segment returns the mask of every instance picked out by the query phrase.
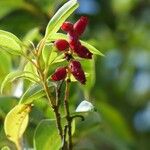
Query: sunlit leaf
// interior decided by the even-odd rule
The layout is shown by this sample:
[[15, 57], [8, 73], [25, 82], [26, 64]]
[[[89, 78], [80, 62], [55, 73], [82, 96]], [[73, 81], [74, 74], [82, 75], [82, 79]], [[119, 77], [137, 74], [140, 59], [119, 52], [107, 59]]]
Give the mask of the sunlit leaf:
[[[81, 40], [80, 40], [82, 44], [83, 45], [89, 49], [93, 54], [98, 55], [104, 56], [100, 51], [93, 46], [88, 43]], [[53, 34], [53, 35], [49, 37], [47, 42], [55, 41], [55, 40], [59, 39], [63, 39], [67, 40], [67, 35], [60, 33], [57, 33]]]
[[1, 30], [0, 31], [0, 49], [5, 50], [10, 53], [12, 54], [19, 55], [22, 53], [21, 42], [16, 36], [11, 33]]
[[49, 66], [55, 63], [61, 62], [65, 60], [64, 58], [64, 54], [62, 54], [58, 55], [60, 54], [55, 51], [57, 51], [53, 44], [51, 42], [49, 45], [45, 45], [45, 46], [42, 52], [43, 59], [45, 63], [45, 66]]
[[[37, 70], [35, 66], [30, 62], [29, 62], [25, 65], [24, 70], [24, 72], [27, 72], [27, 74], [25, 74], [25, 76], [36, 80], [37, 82], [39, 80]], [[34, 60], [33, 59], [33, 61], [34, 61]]]
[[58, 31], [62, 24], [74, 11], [79, 6], [77, 0], [70, 0], [70, 1], [64, 4], [56, 13], [51, 19], [48, 24], [46, 30], [46, 34], [45, 36], [47, 39], [50, 35], [51, 36]]
[[[33, 102], [33, 101], [38, 99], [46, 95], [45, 91], [44, 90], [42, 85], [38, 84], [34, 84], [33, 86], [29, 87], [27, 91], [25, 92], [21, 98], [20, 103], [23, 104], [29, 104]], [[50, 82], [49, 85], [49, 89], [51, 93], [53, 90], [53, 86]]]
[[3, 93], [3, 90], [6, 85], [10, 82], [12, 82], [17, 79], [19, 78], [23, 78], [29, 80], [33, 82], [35, 82], [37, 81], [33, 78], [29, 76], [31, 75], [30, 72], [14, 71], [16, 72], [12, 72], [7, 75], [2, 83], [1, 88], [1, 93]]
[[30, 106], [21, 104], [22, 105], [18, 105], [13, 108], [7, 115], [5, 119], [4, 125], [4, 129], [7, 137], [8, 137], [8, 139], [15, 143], [17, 145], [23, 134], [27, 126], [29, 117], [28, 116], [28, 115], [30, 111]]

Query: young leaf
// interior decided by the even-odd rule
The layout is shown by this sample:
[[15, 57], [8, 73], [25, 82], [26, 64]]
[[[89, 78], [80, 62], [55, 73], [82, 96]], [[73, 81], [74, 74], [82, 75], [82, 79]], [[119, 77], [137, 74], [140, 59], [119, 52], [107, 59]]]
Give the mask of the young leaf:
[[6, 85], [10, 82], [13, 82], [15, 79], [22, 78], [29, 80], [33, 82], [37, 82], [34, 78], [30, 77], [30, 72], [14, 71], [16, 72], [12, 72], [7, 75], [1, 85], [1, 93], [3, 93], [3, 90]]
[[[21, 98], [20, 103], [21, 104], [29, 104], [33, 102], [33, 101], [42, 97], [46, 95], [42, 85], [38, 84], [34, 84], [33, 86], [29, 87], [29, 89], [25, 92]], [[49, 88], [52, 93], [53, 90], [53, 86], [50, 82], [49, 84]]]
[[94, 109], [94, 105], [93, 107], [92, 103], [89, 102], [85, 100], [81, 102], [76, 109], [76, 112], [87, 112], [95, 110]]
[[[93, 54], [97, 55], [104, 56], [100, 51], [93, 46], [89, 44], [88, 43], [81, 40], [80, 41], [82, 44], [83, 45], [89, 49]], [[63, 39], [67, 40], [67, 35], [60, 33], [56, 33], [54, 34], [50, 37], [48, 38], [47, 42], [55, 41], [55, 40], [59, 39]]]
[[4, 125], [4, 129], [7, 137], [8, 137], [8, 139], [15, 143], [17, 145], [21, 138], [27, 126], [29, 118], [28, 113], [29, 115], [30, 109], [31, 106], [27, 105], [20, 104], [16, 106], [7, 114], [7, 115], [5, 119]]
[[79, 5], [77, 1], [78, 0], [71, 0], [69, 1], [62, 6], [56, 13], [49, 22], [46, 29], [46, 33], [45, 37], [47, 38], [51, 36], [58, 31], [64, 21], [73, 13], [75, 9], [77, 9]]
[[56, 150], [60, 149], [61, 145], [61, 141], [59, 136], [58, 133], [56, 126], [56, 124], [55, 120], [46, 119], [41, 121], [36, 129], [34, 137], [34, 149], [37, 150], [43, 150], [41, 149], [46, 150], [50, 149], [52, 150]]
[[0, 49], [6, 50], [8, 52], [12, 54], [19, 55], [22, 53], [21, 45], [21, 41], [14, 35], [8, 32], [1, 30], [0, 31]]

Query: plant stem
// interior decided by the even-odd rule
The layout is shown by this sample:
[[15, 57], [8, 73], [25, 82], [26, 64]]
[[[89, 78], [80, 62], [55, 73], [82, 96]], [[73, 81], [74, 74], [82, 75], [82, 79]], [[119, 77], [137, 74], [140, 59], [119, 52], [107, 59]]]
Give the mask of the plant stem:
[[15, 143], [17, 150], [23, 150], [21, 143], [21, 141], [19, 140]]
[[56, 124], [58, 131], [58, 132], [60, 136], [61, 140], [63, 140], [63, 131], [61, 123], [61, 116], [59, 112], [59, 106], [57, 106], [55, 102], [56, 100], [51, 94], [49, 90], [48, 83], [46, 80], [48, 80], [44, 77], [46, 77], [42, 70], [40, 63], [39, 58], [42, 52], [42, 50], [44, 46], [45, 39], [43, 39], [38, 46], [37, 51], [38, 49], [37, 54], [37, 67], [38, 65], [37, 69], [39, 76], [43, 85], [44, 90], [45, 90], [48, 101], [49, 101], [50, 107], [52, 107], [55, 115], [56, 120]]
[[69, 105], [68, 101], [69, 95], [69, 86], [70, 80], [68, 79], [67, 78], [66, 83], [65, 95], [64, 102], [64, 107], [66, 115], [66, 117], [68, 128], [68, 139], [69, 137], [68, 142], [69, 142], [68, 147], [69, 150], [72, 150], [72, 129], [71, 122], [72, 124], [72, 119], [70, 115]]

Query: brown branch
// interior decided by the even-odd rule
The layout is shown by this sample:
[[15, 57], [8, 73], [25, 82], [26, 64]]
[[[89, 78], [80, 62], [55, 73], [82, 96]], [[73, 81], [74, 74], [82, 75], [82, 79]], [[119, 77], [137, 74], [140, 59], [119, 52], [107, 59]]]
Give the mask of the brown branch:
[[69, 95], [69, 86], [70, 80], [68, 79], [67, 78], [66, 83], [65, 95], [64, 102], [64, 107], [66, 115], [67, 124], [68, 128], [68, 139], [69, 137], [68, 142], [69, 143], [68, 148], [70, 150], [72, 150], [72, 129], [71, 122], [72, 124], [72, 119], [70, 115], [69, 105], [68, 101]]

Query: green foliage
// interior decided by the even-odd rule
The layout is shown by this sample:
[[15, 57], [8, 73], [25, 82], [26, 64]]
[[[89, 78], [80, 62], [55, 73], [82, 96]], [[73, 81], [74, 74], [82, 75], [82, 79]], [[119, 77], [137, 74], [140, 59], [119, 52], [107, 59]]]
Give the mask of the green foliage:
[[63, 5], [51, 19], [48, 24], [46, 29], [46, 33], [45, 37], [47, 38], [50, 37], [57, 32], [60, 28], [63, 22], [77, 9], [79, 5], [78, 4], [77, 0], [72, 0]]
[[16, 36], [8, 32], [1, 30], [0, 31], [0, 48], [7, 51], [8, 52], [13, 54], [20, 55], [22, 53], [21, 42]]
[[29, 81], [36, 82], [36, 80], [30, 76], [33, 75], [29, 72], [15, 71], [16, 72], [12, 72], [7, 75], [2, 83], [1, 88], [1, 93], [3, 93], [4, 87], [10, 82], [12, 82], [17, 79], [21, 78], [29, 80]]
[[56, 123], [56, 121], [54, 120], [47, 119], [49, 120], [42, 120], [37, 127], [35, 132], [34, 139], [34, 149], [38, 150], [45, 149], [49, 149], [58, 150], [61, 146], [62, 142], [61, 144], [60, 138], [57, 132]]
[[27, 126], [29, 117], [28, 118], [28, 114], [30, 111], [30, 106], [21, 104], [22, 105], [18, 105], [13, 108], [7, 115], [5, 119], [5, 124], [4, 126], [5, 132], [8, 138], [16, 144], [16, 146], [18, 146], [21, 138]]
[[[113, 0], [109, 1], [103, 0], [95, 0], [96, 6], [102, 8], [94, 14], [89, 14], [89, 25], [83, 38], [87, 39], [86, 42], [84, 40], [80, 42], [96, 55], [94, 60], [81, 60], [76, 55], [75, 59], [80, 60], [86, 73], [87, 83], [84, 87], [76, 82], [71, 85], [71, 90], [69, 96], [69, 102], [71, 115], [83, 115], [86, 121], [81, 121], [79, 117], [73, 120], [72, 128], [74, 147], [75, 150], [97, 150], [101, 149], [130, 150], [149, 150], [150, 145], [149, 140], [150, 137], [149, 132], [148, 119], [145, 115], [149, 106], [149, 70], [150, 66], [149, 59], [149, 51], [150, 47], [149, 38], [149, 2], [145, 0], [141, 1], [133, 0]], [[61, 146], [55, 124], [53, 110], [49, 108], [49, 104], [43, 91], [36, 67], [31, 61], [36, 62], [35, 57], [32, 53], [44, 35], [46, 25], [46, 42], [43, 48], [40, 60], [42, 65], [43, 72], [47, 72], [47, 82], [51, 83], [50, 76], [53, 70], [61, 64], [65, 64], [62, 53], [58, 53], [51, 43], [57, 39], [67, 39], [66, 35], [61, 33], [57, 33], [61, 25], [78, 6], [77, 0], [71, 0], [59, 10], [59, 8], [64, 1], [55, 0], [14, 0], [0, 0], [0, 80], [1, 90], [4, 88], [3, 95], [0, 95], [0, 149], [5, 150], [15, 150], [15, 145], [7, 139], [4, 130], [4, 119], [7, 130], [6, 132], [12, 135], [10, 139], [18, 144], [17, 132], [23, 139], [23, 144], [26, 149], [32, 149], [34, 144], [34, 149], [43, 150], [51, 149], [47, 146], [52, 146], [54, 150]], [[75, 108], [84, 98], [93, 103], [98, 112], [93, 111], [89, 113], [83, 113], [75, 112]], [[18, 110], [24, 105], [33, 103], [33, 105], [27, 130], [24, 132], [28, 121], [27, 119], [21, 120], [20, 115], [24, 114], [29, 115], [23, 109], [20, 114], [16, 114]], [[18, 89], [18, 84], [17, 79], [23, 79], [23, 95], [19, 98], [8, 96]], [[81, 6], [74, 16], [71, 16], [69, 20], [75, 22], [81, 15], [84, 6], [81, 2]], [[55, 96], [55, 88], [60, 86], [63, 92], [64, 86], [58, 83], [49, 86], [52, 96]], [[146, 118], [146, 119], [135, 124], [136, 116]], [[62, 106], [64, 93], [60, 93], [61, 104]], [[61, 108], [61, 114], [65, 120], [63, 108]], [[21, 132], [18, 130], [19, 126], [24, 126]], [[70, 81], [76, 81], [72, 76]], [[105, 54], [100, 60], [98, 55], [103, 56]], [[20, 120], [18, 125], [14, 124]], [[24, 56], [31, 59], [23, 58]], [[56, 9], [58, 11], [55, 15]]]
[[[41, 98], [45, 96], [46, 94], [44, 90], [42, 85], [38, 84], [35, 84], [33, 85], [27, 89], [27, 90], [22, 96], [20, 100], [20, 103], [23, 104], [29, 104], [33, 102], [33, 101]], [[52, 92], [53, 92], [54, 88], [52, 84], [50, 82], [49, 85], [49, 91]]]

